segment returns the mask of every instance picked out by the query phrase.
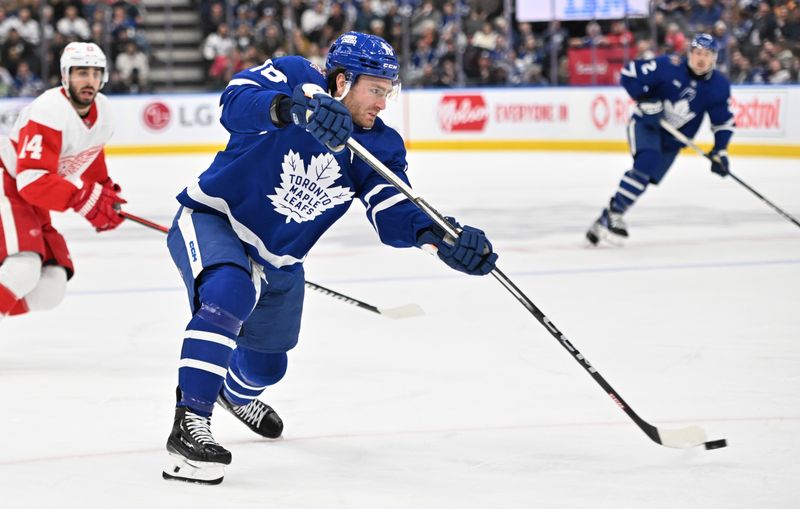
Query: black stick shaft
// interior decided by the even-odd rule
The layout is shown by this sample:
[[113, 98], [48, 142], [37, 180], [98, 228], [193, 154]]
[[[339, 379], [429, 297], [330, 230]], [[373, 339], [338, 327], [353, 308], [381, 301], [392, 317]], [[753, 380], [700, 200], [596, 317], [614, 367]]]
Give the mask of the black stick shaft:
[[[660, 123], [661, 127], [686, 146], [690, 148], [710, 161], [718, 163], [721, 162], [710, 155], [706, 153], [690, 139], [681, 132], [675, 127], [670, 124], [661, 118]], [[785, 218], [800, 228], [800, 222], [792, 216], [780, 208], [735, 175], [729, 171], [728, 175]]]
[[[640, 418], [634, 411], [592, 365], [572, 344], [561, 332], [551, 320], [545, 316], [523, 292], [507, 277], [496, 267], [491, 273], [548, 331], [592, 377], [608, 395], [635, 423], [647, 436], [657, 443], [662, 444], [658, 429]], [[438, 225], [456, 239], [459, 234], [450, 222], [419, 196], [403, 181], [354, 139], [350, 138], [347, 143], [348, 147], [358, 156], [415, 204]]]
[[[310, 281], [305, 281], [305, 285], [311, 289], [332, 297], [344, 302], [378, 314], [382, 314], [379, 308], [317, 284]], [[119, 211], [119, 214], [127, 219], [152, 229], [166, 233], [169, 231], [167, 227], [124, 211]]]

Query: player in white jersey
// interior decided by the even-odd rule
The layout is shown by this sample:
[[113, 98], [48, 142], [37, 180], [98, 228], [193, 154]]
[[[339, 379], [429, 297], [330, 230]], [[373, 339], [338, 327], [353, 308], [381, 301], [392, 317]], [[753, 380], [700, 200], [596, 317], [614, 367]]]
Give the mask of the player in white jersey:
[[63, 298], [67, 281], [75, 271], [64, 237], [51, 225], [50, 211], [74, 210], [88, 220], [97, 231], [107, 231], [116, 227], [124, 220], [114, 209], [125, 202], [119, 195], [120, 188], [109, 178], [103, 148], [113, 133], [109, 101], [99, 91], [108, 79], [106, 57], [95, 43], [73, 42], [66, 46], [60, 60], [62, 86], [48, 90], [22, 110], [8, 137], [0, 139], [0, 254], [0, 317], [55, 307]]

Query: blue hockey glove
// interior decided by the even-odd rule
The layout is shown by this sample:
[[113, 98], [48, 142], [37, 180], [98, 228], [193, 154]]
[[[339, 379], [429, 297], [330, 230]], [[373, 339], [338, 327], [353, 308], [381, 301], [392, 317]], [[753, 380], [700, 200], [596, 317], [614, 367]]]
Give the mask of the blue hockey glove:
[[352, 133], [353, 127], [351, 114], [345, 105], [333, 98], [317, 85], [308, 83], [295, 86], [292, 97], [292, 106], [290, 110], [293, 122], [297, 125], [304, 128], [310, 133], [321, 143], [326, 146], [334, 153], [340, 153], [346, 148], [345, 143]]
[[419, 233], [417, 242], [418, 246], [432, 245], [436, 247], [438, 257], [446, 264], [452, 268], [470, 275], [486, 275], [494, 269], [498, 255], [493, 252], [492, 245], [486, 237], [484, 232], [476, 228], [466, 225], [462, 228], [453, 218], [447, 217], [448, 221], [461, 231], [459, 236], [455, 241], [440, 228], [436, 225]]
[[637, 103], [636, 115], [645, 126], [656, 129], [660, 128], [659, 123], [664, 110], [662, 101], [658, 100], [642, 100]]
[[724, 149], [720, 150], [715, 149], [708, 153], [709, 158], [711, 158], [711, 171], [722, 177], [729, 175], [729, 162], [727, 150]]

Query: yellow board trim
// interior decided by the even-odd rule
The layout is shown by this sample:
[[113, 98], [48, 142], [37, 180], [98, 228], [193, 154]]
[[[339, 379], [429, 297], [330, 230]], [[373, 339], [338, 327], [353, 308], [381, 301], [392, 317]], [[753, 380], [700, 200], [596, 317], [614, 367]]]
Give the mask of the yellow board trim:
[[111, 145], [107, 146], [105, 151], [106, 155], [165, 155], [192, 154], [215, 153], [224, 149], [225, 144], [181, 144], [179, 145], [127, 145], [123, 146], [117, 145]]
[[[571, 152], [628, 152], [628, 146], [624, 141], [528, 140], [454, 140], [452, 141], [416, 141], [406, 142], [406, 148], [415, 151], [548, 151]], [[129, 145], [119, 146], [111, 145], [106, 148], [106, 155], [124, 155], [128, 156], [147, 155], [170, 155], [215, 153], [224, 149], [224, 144], [172, 144], [170, 145]], [[773, 157], [784, 158], [800, 158], [800, 145], [759, 145], [733, 142], [729, 148], [729, 154], [739, 156]], [[705, 150], [710, 150], [710, 145], [699, 144]], [[695, 153], [684, 148], [684, 153]]]
[[[627, 143], [623, 141], [531, 140], [458, 140], [456, 141], [413, 141], [405, 143], [409, 150], [428, 151], [456, 151], [463, 150], [486, 151], [548, 151], [571, 152], [629, 152]], [[800, 158], [800, 145], [760, 145], [733, 142], [728, 149], [730, 155], [746, 156], [792, 158]], [[707, 151], [711, 149], [711, 145], [700, 143], [700, 147]], [[685, 148], [682, 152], [694, 154], [694, 151]]]

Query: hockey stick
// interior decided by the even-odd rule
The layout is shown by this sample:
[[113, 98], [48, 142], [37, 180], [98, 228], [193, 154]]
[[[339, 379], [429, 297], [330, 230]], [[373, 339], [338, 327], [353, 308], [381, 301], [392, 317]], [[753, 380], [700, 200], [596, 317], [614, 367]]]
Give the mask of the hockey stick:
[[[690, 139], [675, 127], [668, 123], [665, 119], [661, 119], [660, 122], [661, 127], [682, 143], [710, 161], [720, 163], [719, 157], [708, 155]], [[744, 182], [735, 175], [729, 171], [728, 175], [776, 211], [785, 218], [800, 228], [800, 222], [777, 206]]]
[[[491, 273], [548, 331], [558, 341], [604, 390], [609, 396], [653, 442], [669, 447], [684, 449], [703, 445], [708, 449], [723, 447], [726, 443], [721, 440], [706, 442], [706, 434], [701, 428], [694, 426], [671, 430], [660, 429], [650, 424], [638, 416], [634, 411], [589, 362], [561, 332], [549, 318], [545, 316], [521, 290], [501, 272], [496, 266]], [[346, 145], [373, 169], [395, 187], [427, 215], [450, 236], [457, 238], [460, 234], [447, 219], [439, 213], [402, 180], [388, 169], [385, 165], [354, 139], [349, 138]]]
[[[386, 317], [394, 319], [400, 319], [413, 317], [422, 315], [425, 313], [420, 306], [416, 304], [409, 304], [397, 307], [389, 308], [380, 308], [353, 298], [317, 284], [310, 281], [305, 281], [305, 285], [311, 289], [344, 302]], [[168, 233], [168, 228], [164, 226], [127, 212], [120, 210], [119, 213], [122, 217], [147, 227], [164, 233]]]

